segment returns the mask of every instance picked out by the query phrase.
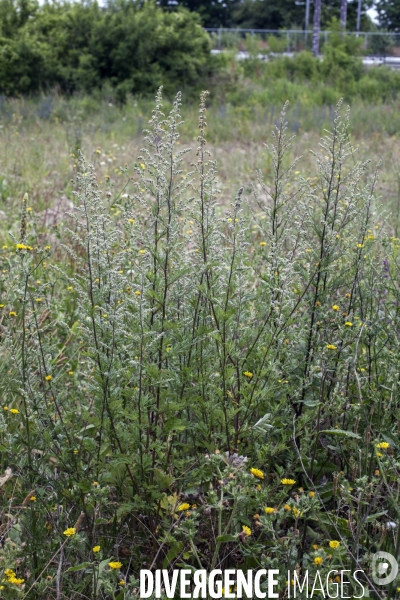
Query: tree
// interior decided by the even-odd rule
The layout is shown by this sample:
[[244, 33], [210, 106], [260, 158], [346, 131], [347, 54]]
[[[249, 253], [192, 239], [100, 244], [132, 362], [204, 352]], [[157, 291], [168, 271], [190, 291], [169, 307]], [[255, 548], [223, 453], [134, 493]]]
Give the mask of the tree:
[[240, 4], [240, 0], [158, 0], [158, 4], [163, 7], [173, 10], [178, 6], [182, 6], [199, 15], [204, 27], [230, 27], [235, 25], [233, 14], [235, 10]]
[[304, 22], [305, 6], [305, 2], [298, 3], [293, 0], [282, 0], [279, 2], [272, 2], [268, 0], [245, 0], [233, 11], [233, 19], [236, 25], [245, 28], [274, 29], [298, 27]]
[[396, 32], [400, 31], [400, 0], [378, 0], [376, 5], [376, 9], [378, 13], [378, 18], [380, 26], [381, 26], [388, 30]]

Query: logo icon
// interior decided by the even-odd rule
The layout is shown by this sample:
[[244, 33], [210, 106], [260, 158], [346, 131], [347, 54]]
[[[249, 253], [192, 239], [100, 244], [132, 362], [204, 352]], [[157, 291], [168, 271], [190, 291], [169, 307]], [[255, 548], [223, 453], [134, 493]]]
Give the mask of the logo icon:
[[396, 579], [399, 569], [398, 562], [392, 554], [380, 551], [373, 555], [372, 560], [372, 579], [376, 584], [381, 586], [388, 585]]

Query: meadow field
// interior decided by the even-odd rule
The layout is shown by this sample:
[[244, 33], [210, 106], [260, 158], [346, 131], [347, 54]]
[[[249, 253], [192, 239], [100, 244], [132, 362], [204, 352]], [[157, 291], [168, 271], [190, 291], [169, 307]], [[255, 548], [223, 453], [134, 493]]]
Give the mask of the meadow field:
[[[399, 392], [400, 104], [396, 97], [375, 103], [355, 98], [352, 105], [298, 101], [289, 105], [231, 101], [202, 93], [199, 105], [192, 99], [163, 100], [161, 90], [154, 101], [128, 97], [123, 105], [111, 97], [49, 95], [33, 99], [3, 99], [0, 105], [0, 577], [0, 599], [110, 600], [139, 599], [139, 569], [280, 569], [279, 598], [289, 597], [287, 571], [320, 575], [332, 597], [360, 597], [360, 588], [351, 573], [362, 569], [363, 597], [388, 600], [399, 597], [400, 578], [380, 586], [371, 570], [372, 557], [378, 550], [400, 556], [399, 514], [400, 510]], [[339, 592], [337, 571], [348, 570], [349, 584]], [[308, 599], [312, 586], [296, 596]], [[325, 592], [316, 590], [312, 597], [326, 597]]]

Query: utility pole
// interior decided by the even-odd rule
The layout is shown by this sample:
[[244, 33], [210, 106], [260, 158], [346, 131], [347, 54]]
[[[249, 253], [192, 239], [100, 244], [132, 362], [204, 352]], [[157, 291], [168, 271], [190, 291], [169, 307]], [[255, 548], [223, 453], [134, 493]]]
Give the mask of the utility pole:
[[361, 24], [361, 16], [362, 0], [358, 0], [357, 17], [356, 32], [356, 37], [359, 37], [360, 28]]
[[319, 56], [320, 34], [321, 9], [321, 4], [322, 0], [315, 0], [314, 5], [314, 15], [313, 32], [312, 49], [314, 56]]
[[346, 27], [347, 17], [347, 0], [341, 0], [340, 9], [340, 27], [342, 31], [345, 31]]
[[306, 0], [306, 4], [305, 21], [305, 31], [307, 32], [309, 28], [309, 22], [310, 4], [310, 0]]

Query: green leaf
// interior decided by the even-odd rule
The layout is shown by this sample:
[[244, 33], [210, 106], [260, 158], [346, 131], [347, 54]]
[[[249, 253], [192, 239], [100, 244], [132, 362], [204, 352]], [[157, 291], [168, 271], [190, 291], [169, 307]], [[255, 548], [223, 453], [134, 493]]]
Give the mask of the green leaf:
[[155, 477], [157, 481], [160, 490], [164, 490], [169, 488], [173, 482], [174, 478], [160, 470], [160, 469], [155, 468], [154, 471]]
[[171, 547], [167, 553], [163, 561], [163, 569], [167, 568], [170, 564], [176, 557], [181, 551], [183, 548], [183, 542], [178, 541], [178, 542]]
[[347, 431], [339, 429], [333, 429], [331, 430], [323, 430], [319, 432], [320, 434], [333, 435], [358, 439], [362, 439], [360, 435], [351, 431]]
[[90, 562], [85, 562], [77, 566], [68, 568], [65, 572], [65, 573], [74, 572], [80, 571], [85, 569], [92, 565], [91, 564]]
[[372, 515], [370, 515], [365, 519], [365, 523], [371, 522], [377, 519], [382, 516], [386, 515], [387, 513], [387, 511], [381, 511], [383, 512], [376, 513]]

